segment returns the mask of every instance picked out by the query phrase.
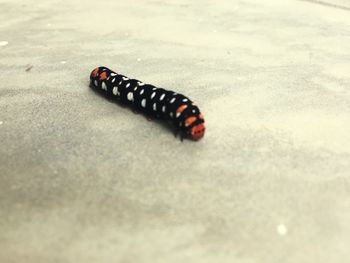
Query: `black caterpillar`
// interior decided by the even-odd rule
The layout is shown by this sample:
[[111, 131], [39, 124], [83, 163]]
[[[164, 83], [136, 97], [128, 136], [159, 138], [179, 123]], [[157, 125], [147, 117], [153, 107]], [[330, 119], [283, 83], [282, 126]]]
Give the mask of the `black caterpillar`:
[[105, 67], [98, 67], [91, 72], [90, 78], [91, 86], [113, 97], [118, 99], [123, 103], [130, 105], [152, 117], [169, 120], [186, 135], [194, 140], [198, 140], [204, 136], [205, 129], [204, 122], [204, 116], [200, 112], [198, 107], [189, 99], [185, 96], [162, 88], [158, 88], [152, 85], [143, 83], [135, 79], [130, 79], [124, 75], [118, 74]]

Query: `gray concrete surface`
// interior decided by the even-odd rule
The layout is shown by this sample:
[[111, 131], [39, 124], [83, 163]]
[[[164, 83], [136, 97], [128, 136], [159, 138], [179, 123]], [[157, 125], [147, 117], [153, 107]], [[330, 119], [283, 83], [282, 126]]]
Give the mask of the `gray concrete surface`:
[[[350, 1], [322, 1], [233, 1], [225, 0], [184, 1], [133, 0], [127, 1], [68, 1], [0, 0], [0, 262], [215, 262], [280, 262], [341, 263], [350, 261], [350, 91]], [[128, 76], [184, 93], [196, 101], [206, 116], [207, 130], [205, 138], [198, 143], [174, 139], [171, 129], [102, 98], [88, 88], [88, 77], [91, 70], [98, 65], [108, 66]]]

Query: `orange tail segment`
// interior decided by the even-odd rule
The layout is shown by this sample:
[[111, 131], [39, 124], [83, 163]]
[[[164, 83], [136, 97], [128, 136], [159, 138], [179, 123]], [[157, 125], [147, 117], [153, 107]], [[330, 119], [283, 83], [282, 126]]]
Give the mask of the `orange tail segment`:
[[201, 139], [204, 135], [205, 131], [205, 128], [204, 123], [203, 123], [196, 125], [191, 128], [191, 135], [192, 139], [197, 141], [197, 140]]

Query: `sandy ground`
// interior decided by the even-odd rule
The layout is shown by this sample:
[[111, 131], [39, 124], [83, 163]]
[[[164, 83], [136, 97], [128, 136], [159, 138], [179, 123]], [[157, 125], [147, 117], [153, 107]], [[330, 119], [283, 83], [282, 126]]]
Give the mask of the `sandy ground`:
[[[185, 1], [137, 0], [123, 1], [68, 1], [0, 0], [0, 263], [21, 262], [31, 263], [52, 262], [223, 262], [254, 263], [258, 262], [333, 263], [349, 262], [350, 256], [350, 6], [350, 0], [324, 1], [235, 1], [223, 0]], [[199, 105], [206, 117], [207, 131], [204, 139], [197, 143], [187, 140], [182, 143], [174, 138], [171, 128], [157, 122], [148, 122], [144, 117], [99, 96], [87, 87], [90, 70], [101, 64], [126, 75], [186, 94]]]

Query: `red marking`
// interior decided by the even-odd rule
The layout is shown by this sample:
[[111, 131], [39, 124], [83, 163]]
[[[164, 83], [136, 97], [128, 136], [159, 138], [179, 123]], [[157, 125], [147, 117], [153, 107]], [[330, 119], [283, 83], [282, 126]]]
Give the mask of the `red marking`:
[[176, 113], [180, 113], [181, 114], [187, 107], [187, 105], [181, 105], [181, 107], [180, 105], [176, 111]]
[[91, 75], [93, 78], [97, 76], [98, 74], [99, 68], [97, 68], [93, 70], [91, 74]]
[[100, 80], [102, 81], [106, 79], [107, 78], [107, 74], [105, 71], [101, 73], [100, 76]]
[[192, 139], [197, 141], [197, 140], [201, 139], [204, 135], [205, 129], [204, 123], [200, 123], [202, 124], [195, 125], [195, 126], [191, 128], [191, 135]]
[[191, 125], [191, 124], [197, 120], [197, 118], [193, 116], [189, 117], [185, 120], [185, 125], [186, 127]]

